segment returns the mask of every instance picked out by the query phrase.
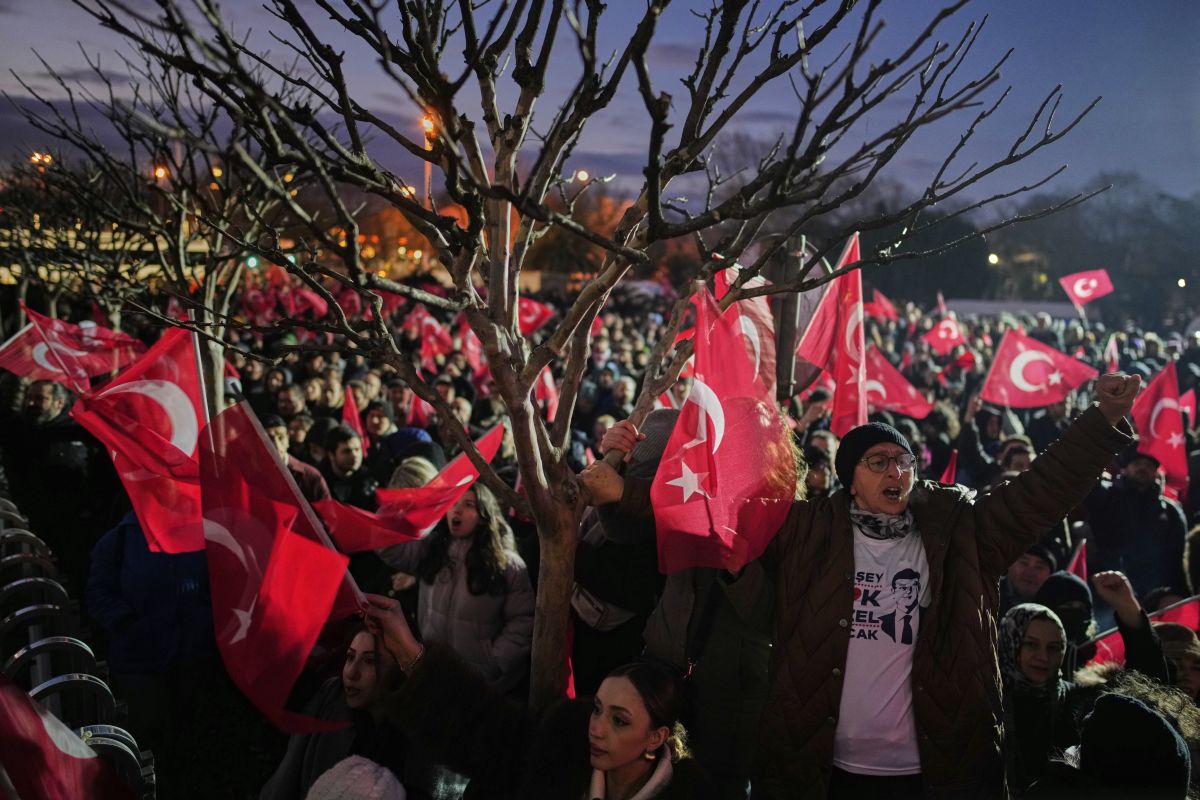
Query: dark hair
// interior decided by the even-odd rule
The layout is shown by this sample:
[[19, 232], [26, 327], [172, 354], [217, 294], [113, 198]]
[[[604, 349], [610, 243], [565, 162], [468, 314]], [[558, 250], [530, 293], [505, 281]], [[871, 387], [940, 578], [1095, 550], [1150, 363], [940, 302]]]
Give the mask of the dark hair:
[[670, 731], [667, 742], [675, 761], [686, 755], [686, 734], [681, 722], [685, 709], [685, 696], [677, 673], [664, 664], [651, 659], [642, 659], [615, 668], [605, 676], [609, 678], [624, 677], [633, 685], [648, 713], [652, 728], [667, 727]]
[[[480, 522], [464, 559], [467, 572], [467, 587], [471, 594], [500, 596], [505, 592], [505, 572], [514, 548], [512, 532], [501, 511], [499, 504], [489, 489], [477, 481], [469, 490], [475, 494]], [[448, 551], [451, 538], [447, 521], [443, 518], [429, 535], [429, 545], [417, 568], [417, 576], [431, 585], [448, 563]]]
[[303, 389], [300, 385], [293, 383], [287, 383], [280, 387], [276, 392], [276, 397], [283, 393], [298, 394], [303, 400], [304, 394]]
[[919, 583], [921, 575], [913, 569], [907, 568], [898, 572], [893, 576], [891, 584], [894, 591], [897, 581], [902, 579], [907, 580], [911, 580], [916, 579]]
[[329, 431], [324, 440], [324, 446], [327, 451], [335, 451], [340, 444], [359, 438], [359, 434], [347, 425], [343, 424], [338, 424]]
[[369, 402], [361, 409], [360, 413], [364, 421], [369, 413], [373, 411], [379, 411], [385, 415], [387, 419], [394, 423], [395, 421], [391, 406], [391, 404], [380, 400], [374, 400]]
[[50, 387], [52, 400], [66, 402], [70, 399], [71, 394], [65, 386], [55, 381], [45, 380], [37, 380], [32, 383], [29, 388], [32, 389], [37, 386], [46, 385]]

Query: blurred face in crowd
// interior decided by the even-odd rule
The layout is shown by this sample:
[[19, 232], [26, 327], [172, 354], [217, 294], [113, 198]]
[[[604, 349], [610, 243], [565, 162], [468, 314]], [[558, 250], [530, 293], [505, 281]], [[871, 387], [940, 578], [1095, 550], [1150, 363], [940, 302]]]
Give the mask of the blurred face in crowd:
[[832, 476], [830, 471], [824, 464], [819, 465], [809, 465], [806, 480], [806, 485], [808, 496], [817, 496], [825, 494], [831, 489]]
[[269, 428], [265, 431], [274, 446], [280, 457], [286, 462], [289, 454], [289, 447], [290, 441], [287, 427], [283, 425]]
[[391, 402], [394, 409], [406, 409], [411, 401], [413, 393], [409, 387], [397, 384], [393, 384], [388, 387], [387, 391], [389, 402]]
[[352, 473], [361, 468], [363, 457], [361, 440], [356, 436], [346, 441], [340, 442], [330, 454], [331, 462], [335, 470], [344, 475]]
[[373, 436], [382, 436], [390, 433], [394, 426], [392, 422], [385, 413], [380, 409], [376, 408], [367, 412], [365, 421], [367, 432]]
[[305, 406], [304, 395], [300, 388], [293, 386], [279, 392], [277, 398], [277, 410], [282, 416], [290, 417], [304, 410]]
[[354, 710], [370, 709], [378, 705], [385, 676], [390, 671], [388, 667], [390, 659], [386, 652], [376, 646], [375, 638], [367, 631], [361, 631], [355, 636], [347, 650], [342, 670], [342, 682], [344, 695], [347, 705]]
[[1009, 585], [1021, 600], [1031, 600], [1051, 573], [1050, 565], [1042, 559], [1026, 552], [1015, 562], [1010, 566], [1007, 574]]
[[240, 368], [244, 378], [247, 382], [259, 381], [263, 376], [265, 369], [265, 365], [260, 361], [256, 359], [246, 359], [244, 365]]
[[302, 420], [292, 420], [287, 427], [288, 434], [291, 442], [298, 446], [303, 444], [307, 436], [308, 428]]
[[286, 377], [283, 371], [276, 369], [272, 369], [267, 373], [265, 381], [265, 388], [269, 391], [276, 392], [286, 384]]
[[1065, 645], [1056, 625], [1048, 619], [1034, 619], [1028, 625], [1022, 640], [1019, 661], [1019, 667], [1023, 675], [1032, 682], [1041, 685], [1057, 678], [1065, 650]]
[[1158, 478], [1158, 466], [1156, 462], [1148, 458], [1139, 457], [1123, 468], [1122, 473], [1125, 479], [1140, 489], [1145, 489], [1156, 483]]
[[1007, 471], [1012, 472], [1022, 472], [1026, 471], [1031, 467], [1033, 458], [1032, 454], [1026, 448], [1014, 448], [1010, 453], [1005, 455], [1005, 461], [1004, 465]]
[[326, 393], [326, 386], [324, 381], [319, 378], [313, 378], [306, 381], [303, 385], [303, 392], [306, 403], [310, 405], [318, 405], [323, 404]]
[[447, 516], [447, 520], [450, 534], [454, 538], [465, 538], [473, 535], [478, 527], [480, 520], [477, 497], [474, 490], [467, 490], [452, 507]]
[[368, 401], [373, 401], [379, 399], [383, 388], [381, 376], [374, 372], [368, 372], [363, 380], [364, 384], [366, 397]]
[[461, 424], [465, 426], [469, 424], [472, 413], [472, 404], [465, 398], [455, 398], [451, 405], [452, 410], [455, 417]]
[[837, 445], [831, 437], [821, 432], [811, 434], [808, 444], [823, 451], [830, 457], [831, 461], [836, 458]]
[[[897, 444], [888, 442], [878, 444], [868, 449], [855, 468], [851, 493], [860, 508], [869, 512], [884, 514], [899, 514], [905, 512], [915, 480], [915, 464], [911, 464], [906, 468], [901, 468], [896, 459], [910, 456], [907, 449]], [[889, 459], [881, 472], [872, 471], [867, 462], [882, 456]]]
[[64, 399], [55, 399], [54, 388], [49, 382], [39, 381], [31, 385], [26, 393], [24, 405], [24, 414], [26, 418], [35, 423], [40, 424], [48, 423], [60, 415], [64, 410], [66, 403]]
[[609, 771], [644, 761], [643, 757], [646, 752], [656, 752], [670, 735], [667, 727], [654, 728], [644, 702], [633, 683], [623, 676], [605, 678], [596, 693], [588, 729], [590, 763], [593, 769]]
[[452, 383], [443, 381], [435, 384], [435, 388], [447, 403], [452, 402], [455, 397], [455, 390]]

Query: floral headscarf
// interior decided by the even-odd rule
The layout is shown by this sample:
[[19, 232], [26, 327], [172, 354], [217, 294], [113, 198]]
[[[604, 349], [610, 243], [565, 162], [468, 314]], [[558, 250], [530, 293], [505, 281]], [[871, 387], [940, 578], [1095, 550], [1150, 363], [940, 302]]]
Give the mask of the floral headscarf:
[[1029, 680], [1020, 669], [1020, 653], [1024, 637], [1029, 624], [1036, 619], [1044, 619], [1053, 623], [1058, 629], [1065, 645], [1067, 640], [1063, 624], [1057, 615], [1047, 607], [1032, 603], [1025, 603], [1014, 606], [1006, 613], [1000, 624], [998, 642], [1000, 667], [1006, 691], [1029, 692], [1040, 694], [1059, 693], [1057, 684], [1063, 682], [1060, 680], [1037, 684]]

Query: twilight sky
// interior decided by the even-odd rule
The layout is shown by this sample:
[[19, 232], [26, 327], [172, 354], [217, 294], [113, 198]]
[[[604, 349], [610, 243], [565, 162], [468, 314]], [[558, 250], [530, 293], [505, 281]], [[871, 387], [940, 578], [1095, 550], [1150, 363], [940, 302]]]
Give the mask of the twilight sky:
[[[1105, 99], [1065, 141], [996, 184], [994, 188], [1018, 186], [1066, 161], [1070, 168], [1053, 186], [1064, 188], [1091, 184], [1098, 172], [1118, 170], [1136, 172], [1173, 195], [1191, 196], [1200, 186], [1200, 4], [1190, 0], [1157, 0], [1132, 5], [1122, 0], [977, 0], [944, 28], [943, 37], [957, 36], [969, 20], [990, 16], [970, 65], [979, 70], [1011, 46], [1016, 49], [1003, 71], [1003, 85], [1013, 85], [1013, 93], [991, 126], [982, 132], [973, 155], [1002, 152], [1028, 120], [1028, 114], [1057, 83], [1065, 87], [1060, 119], [1065, 121], [1099, 94]], [[83, 63], [78, 46], [101, 54], [106, 71], [119, 74], [120, 63], [111, 55], [116, 39], [94, 25], [67, 0], [44, 0], [40, 4], [0, 0], [0, 88], [19, 98], [25, 92], [8, 73], [15, 70], [36, 85], [50, 89], [32, 49], [67, 75], [77, 75]], [[612, 107], [592, 125], [568, 166], [637, 179], [644, 159], [648, 126], [630, 74]], [[707, 0], [677, 0], [660, 24], [651, 64], [655, 89], [675, 94], [677, 108], [686, 96], [678, 81], [694, 60], [699, 30], [687, 9], [707, 5]], [[797, 104], [786, 81], [770, 87], [735, 122], [732, 129], [760, 139], [769, 139], [793, 123]], [[410, 122], [415, 137], [417, 113], [370, 61], [351, 57], [349, 67], [353, 89], [369, 106]], [[914, 141], [897, 159], [892, 177], [913, 182], [926, 177], [956, 139], [964, 123], [946, 123]], [[942, 4], [923, 0], [895, 0], [884, 5], [882, 16], [889, 24], [876, 49], [879, 59], [894, 54]], [[50, 145], [25, 126], [6, 103], [0, 110], [0, 154], [2, 158]], [[609, 11], [602, 25], [602, 44], [611, 49], [626, 40], [643, 5], [641, 0], [609, 0]], [[260, 36], [274, 22], [251, 0], [224, 3], [237, 29], [252, 28]], [[557, 51], [551, 70], [550, 96], [563, 90], [577, 75], [578, 57], [566, 46]], [[352, 47], [350, 38], [331, 31], [330, 41]], [[547, 117], [554, 106], [547, 101], [536, 109]], [[408, 169], [402, 160], [394, 161], [400, 171]]]

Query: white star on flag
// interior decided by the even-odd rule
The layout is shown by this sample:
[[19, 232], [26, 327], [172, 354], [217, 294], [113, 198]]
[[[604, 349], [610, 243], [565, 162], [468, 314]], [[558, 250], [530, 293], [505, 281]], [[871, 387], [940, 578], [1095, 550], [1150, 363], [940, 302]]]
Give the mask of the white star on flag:
[[1052, 386], [1061, 384], [1062, 379], [1062, 375], [1059, 371], [1055, 371], [1048, 376], [1048, 383]]
[[701, 480], [707, 477], [708, 473], [704, 472], [693, 472], [686, 463], [682, 463], [682, 473], [680, 477], [671, 481], [666, 481], [667, 485], [678, 486], [683, 490], [683, 501], [687, 502], [693, 494], [699, 494], [706, 497], [708, 496], [699, 486]]
[[1180, 433], [1172, 433], [1168, 438], [1168, 445], [1173, 449], [1181, 447], [1185, 438]]
[[252, 621], [252, 616], [257, 600], [257, 595], [255, 595], [248, 609], [244, 610], [235, 608], [232, 610], [237, 620], [238, 625], [238, 629], [233, 637], [231, 638], [230, 643], [236, 643], [245, 639], [248, 634], [248, 630]]

